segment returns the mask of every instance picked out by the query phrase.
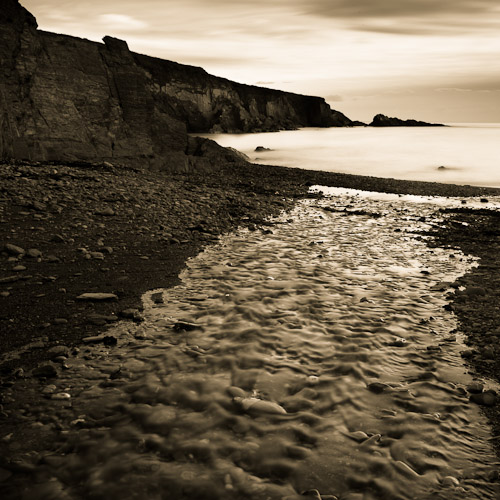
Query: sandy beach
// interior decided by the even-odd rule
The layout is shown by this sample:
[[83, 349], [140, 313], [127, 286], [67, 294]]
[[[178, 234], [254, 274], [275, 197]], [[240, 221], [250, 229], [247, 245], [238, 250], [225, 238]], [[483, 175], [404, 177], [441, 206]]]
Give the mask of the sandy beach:
[[[7, 498], [15, 498], [15, 488], [28, 478], [36, 475], [37, 451], [46, 445], [47, 434], [37, 432], [33, 422], [53, 425], [56, 432], [60, 423], [30, 414], [27, 408], [36, 401], [23, 398], [22, 386], [25, 380], [40, 380], [40, 389], [66, 369], [66, 361], [91, 342], [112, 346], [117, 340], [104, 334], [112, 324], [123, 319], [138, 324], [142, 322], [141, 297], [148, 290], [171, 287], [179, 283], [178, 275], [188, 258], [236, 227], [244, 227], [265, 236], [269, 218], [291, 209], [298, 199], [307, 198], [310, 185], [323, 185], [402, 194], [463, 197], [464, 208], [441, 212], [446, 219], [439, 229], [431, 232], [433, 246], [459, 249], [465, 254], [480, 258], [479, 265], [457, 282], [448, 307], [456, 316], [469, 348], [462, 355], [479, 376], [500, 380], [499, 347], [500, 324], [498, 302], [500, 232], [498, 228], [498, 211], [467, 209], [467, 199], [500, 195], [499, 189], [382, 179], [255, 165], [226, 167], [213, 174], [184, 176], [142, 171], [105, 164], [44, 164], [19, 162], [2, 165], [0, 171], [0, 233], [2, 268], [0, 279], [0, 374], [3, 390], [1, 403], [0, 484], [7, 487]], [[500, 444], [500, 414], [497, 396], [480, 389], [470, 398], [483, 408], [492, 424], [495, 447]], [[18, 433], [28, 425], [31, 431], [22, 438]]]

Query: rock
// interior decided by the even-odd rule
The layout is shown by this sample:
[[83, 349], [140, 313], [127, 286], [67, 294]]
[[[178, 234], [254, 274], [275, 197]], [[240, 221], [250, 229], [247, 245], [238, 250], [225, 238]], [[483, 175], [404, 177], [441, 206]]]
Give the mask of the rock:
[[12, 268], [12, 271], [17, 272], [21, 272], [26, 270], [27, 268], [25, 266], [21, 265], [17, 265]]
[[164, 303], [163, 294], [162, 292], [158, 292], [151, 295], [151, 297], [152, 301], [156, 304], [162, 304]]
[[29, 249], [28, 249], [26, 253], [26, 257], [35, 258], [39, 258], [42, 256], [42, 252], [40, 250], [33, 248]]
[[455, 487], [460, 485], [458, 484], [460, 484], [458, 479], [452, 476], [447, 476], [442, 479], [442, 485], [445, 487]]
[[391, 387], [387, 384], [379, 382], [374, 382], [369, 384], [368, 384], [367, 388], [372, 392], [376, 394], [379, 394], [384, 392], [389, 389]]
[[9, 277], [1, 278], [0, 279], [0, 284], [6, 284], [15, 282], [20, 280], [21, 278], [18, 276], [7, 276]]
[[112, 208], [108, 207], [105, 208], [100, 210], [95, 211], [96, 216], [97, 215], [106, 216], [112, 216], [116, 215], [114, 210]]
[[264, 146], [257, 146], [254, 151], [257, 152], [273, 151], [271, 149], [263, 147]]
[[118, 300], [118, 296], [112, 293], [100, 293], [88, 292], [80, 295], [76, 297], [76, 300], [89, 301], [103, 301]]
[[195, 323], [187, 322], [188, 321], [179, 320], [173, 325], [174, 330], [179, 331], [189, 331], [197, 329], [202, 329], [202, 326]]
[[49, 349], [48, 352], [49, 355], [52, 359], [61, 356], [65, 356], [69, 355], [70, 350], [67, 346], [61, 345], [57, 346], [55, 346]]
[[65, 238], [62, 235], [58, 234], [54, 234], [51, 239], [51, 242], [59, 243], [63, 243], [65, 242]]
[[22, 248], [13, 244], [11, 244], [7, 243], [4, 247], [5, 250], [8, 254], [16, 256], [24, 255], [26, 251]]
[[376, 127], [395, 127], [399, 126], [410, 127], [417, 127], [440, 126], [445, 126], [441, 124], [434, 124], [421, 121], [413, 120], [414, 119], [407, 120], [403, 120], [398, 118], [392, 117], [388, 117], [382, 114], [377, 114], [373, 119], [369, 126]]
[[492, 390], [488, 390], [480, 393], [475, 393], [471, 394], [469, 400], [479, 405], [488, 406], [490, 407], [495, 405], [497, 401], [497, 396], [496, 392]]
[[487, 292], [485, 288], [478, 286], [470, 286], [465, 289], [464, 293], [469, 296], [483, 296], [487, 295]]
[[286, 410], [281, 406], [276, 403], [269, 401], [262, 400], [257, 398], [243, 398], [235, 397], [234, 400], [244, 411], [248, 413], [269, 414], [273, 414], [280, 415], [287, 414]]
[[60, 260], [57, 256], [53, 255], [48, 255], [45, 259], [45, 261], [51, 263], [55, 263], [60, 262]]
[[101, 252], [90, 252], [90, 255], [92, 259], [97, 260], [104, 260], [104, 254]]
[[130, 319], [137, 322], [141, 322], [145, 320], [144, 319], [142, 315], [138, 309], [128, 308], [130, 309], [126, 309], [119, 312], [119, 316], [123, 318]]
[[100, 335], [98, 336], [92, 336], [83, 338], [82, 341], [87, 344], [102, 343], [109, 346], [113, 346], [117, 344], [117, 338], [111, 335]]
[[408, 345], [407, 340], [403, 338], [398, 338], [396, 339], [388, 344], [388, 345], [398, 347], [404, 347]]
[[53, 324], [57, 325], [61, 325], [69, 323], [67, 322], [69, 321], [65, 318], [56, 318], [53, 320]]
[[55, 393], [51, 395], [51, 399], [54, 400], [67, 400], [71, 399], [71, 395], [68, 393], [62, 392], [60, 393]]
[[34, 369], [33, 369], [31, 373], [33, 377], [42, 378], [54, 378], [58, 376], [58, 374], [57, 370], [54, 366], [54, 365], [46, 363], [46, 364], [39, 365], [39, 366]]

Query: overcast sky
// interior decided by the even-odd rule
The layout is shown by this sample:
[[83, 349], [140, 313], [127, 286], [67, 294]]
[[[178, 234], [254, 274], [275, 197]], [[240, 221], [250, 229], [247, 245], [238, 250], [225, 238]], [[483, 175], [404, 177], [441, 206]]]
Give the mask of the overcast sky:
[[140, 0], [88, 0], [84, 2], [69, 0], [20, 0], [36, 18], [40, 29], [101, 41], [105, 34], [125, 39], [133, 51], [205, 68], [210, 73], [241, 82], [325, 97], [332, 107], [343, 112], [352, 119], [368, 121], [378, 112], [393, 116], [443, 122], [500, 122], [500, 0]]

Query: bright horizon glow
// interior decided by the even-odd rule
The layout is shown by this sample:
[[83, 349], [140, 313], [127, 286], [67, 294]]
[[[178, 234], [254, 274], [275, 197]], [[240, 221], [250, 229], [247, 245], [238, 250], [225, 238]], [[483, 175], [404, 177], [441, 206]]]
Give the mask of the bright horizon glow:
[[240, 82], [304, 94], [324, 96], [331, 106], [355, 120], [369, 121], [376, 113], [436, 122], [500, 122], [500, 6], [496, 0], [338, 0], [212, 0], [172, 0], [166, 3], [159, 0], [111, 0], [104, 2], [89, 0], [84, 4], [63, 0], [20, 0], [36, 18], [40, 29], [101, 41], [106, 34], [124, 39], [133, 51], [186, 64], [201, 66], [210, 73]]

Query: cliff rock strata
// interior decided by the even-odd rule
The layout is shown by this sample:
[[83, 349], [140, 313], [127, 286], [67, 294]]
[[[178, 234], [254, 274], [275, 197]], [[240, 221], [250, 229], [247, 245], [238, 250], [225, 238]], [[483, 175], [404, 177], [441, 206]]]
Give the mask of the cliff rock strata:
[[308, 126], [349, 126], [352, 122], [342, 114], [331, 110], [323, 99], [240, 84], [210, 75], [200, 68], [196, 68], [133, 53], [124, 41], [109, 37], [104, 37], [104, 44], [38, 30], [35, 18], [15, 0], [4, 0], [0, 12], [0, 159], [109, 161], [134, 163], [151, 168], [187, 171], [191, 169], [210, 168], [219, 161], [243, 161], [238, 156], [204, 140], [190, 137], [187, 132], [238, 132], [267, 131]]

